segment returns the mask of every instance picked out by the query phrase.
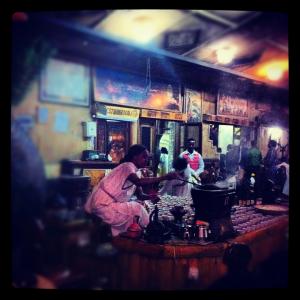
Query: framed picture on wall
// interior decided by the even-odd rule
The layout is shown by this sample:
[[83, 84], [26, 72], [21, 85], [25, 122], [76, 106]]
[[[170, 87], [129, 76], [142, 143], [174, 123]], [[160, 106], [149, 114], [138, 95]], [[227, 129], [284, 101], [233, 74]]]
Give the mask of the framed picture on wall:
[[95, 67], [93, 70], [93, 74], [94, 100], [104, 103], [114, 104], [120, 106], [127, 106], [168, 111], [182, 112], [182, 102], [179, 83], [163, 82], [152, 80], [151, 83], [146, 85], [145, 77], [105, 68]]
[[40, 91], [40, 100], [50, 102], [82, 106], [89, 106], [90, 86], [90, 68], [88, 63], [76, 61], [66, 60], [62, 58], [50, 58], [47, 63], [41, 74]]
[[185, 101], [186, 105], [187, 121], [189, 123], [200, 123], [202, 120], [202, 100], [201, 93], [190, 89], [186, 89], [185, 92]]
[[237, 97], [229, 96], [223, 93], [219, 93], [217, 103], [217, 115], [232, 116], [246, 118], [248, 117], [248, 102], [246, 99], [242, 99]]

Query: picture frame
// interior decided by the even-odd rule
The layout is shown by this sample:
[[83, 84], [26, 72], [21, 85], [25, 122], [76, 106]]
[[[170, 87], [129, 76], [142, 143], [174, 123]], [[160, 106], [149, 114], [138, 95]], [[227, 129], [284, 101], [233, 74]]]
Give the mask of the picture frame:
[[237, 97], [227, 95], [227, 94], [219, 92], [218, 94], [217, 103], [217, 115], [232, 116], [240, 118], [248, 118], [248, 100]]
[[187, 117], [187, 123], [198, 123], [202, 122], [202, 93], [194, 90], [189, 89], [185, 89], [185, 101]]
[[67, 59], [63, 57], [55, 57], [49, 59], [44, 69], [42, 70], [40, 80], [40, 100], [43, 102], [50, 102], [54, 103], [65, 104], [88, 107], [90, 102], [90, 67], [88, 63], [84, 61]]
[[150, 85], [146, 83], [145, 78], [141, 76], [98, 66], [93, 68], [93, 88], [94, 98], [96, 102], [107, 103], [111, 105], [124, 106], [136, 108], [154, 109], [161, 111], [182, 112], [183, 102], [181, 95], [179, 82], [165, 82], [152, 80]]

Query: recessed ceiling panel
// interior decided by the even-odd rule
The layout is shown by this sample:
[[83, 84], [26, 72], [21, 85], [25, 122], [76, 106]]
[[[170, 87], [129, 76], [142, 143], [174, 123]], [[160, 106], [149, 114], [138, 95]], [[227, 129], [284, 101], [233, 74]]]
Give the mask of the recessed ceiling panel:
[[133, 41], [144, 44], [148, 43], [165, 30], [180, 22], [185, 16], [185, 14], [179, 10], [152, 10], [141, 9], [137, 10], [116, 10], [93, 29], [102, 31], [113, 36]]

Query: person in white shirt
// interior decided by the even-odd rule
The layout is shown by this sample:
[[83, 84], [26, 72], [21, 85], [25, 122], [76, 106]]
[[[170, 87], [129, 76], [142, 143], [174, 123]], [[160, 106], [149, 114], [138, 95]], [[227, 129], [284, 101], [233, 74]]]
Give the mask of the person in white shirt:
[[178, 178], [177, 172], [172, 172], [160, 177], [149, 177], [139, 178], [137, 174], [138, 168], [143, 168], [147, 165], [149, 157], [149, 153], [145, 146], [137, 144], [130, 147], [128, 153], [117, 167], [115, 168], [95, 186], [84, 207], [87, 213], [94, 214], [102, 219], [106, 223], [111, 225], [112, 236], [116, 236], [123, 232], [126, 232], [127, 228], [133, 223], [135, 216], [139, 216], [139, 222], [142, 227], [146, 227], [149, 222], [149, 215], [145, 208], [139, 203], [135, 201], [130, 201], [135, 192], [139, 200], [150, 200], [156, 203], [159, 199], [157, 194], [148, 195], [143, 193], [141, 187], [148, 184], [158, 183], [164, 180], [170, 180]]
[[164, 175], [168, 173], [168, 167], [169, 163], [168, 158], [168, 152], [167, 148], [163, 147], [161, 149], [160, 159], [158, 167], [158, 173], [160, 176]]
[[283, 187], [282, 194], [283, 194], [288, 197], [289, 195], [289, 164], [287, 162], [283, 162], [279, 164], [275, 167], [279, 168], [282, 167], [285, 169], [286, 179]]
[[199, 177], [202, 172], [204, 172], [204, 166], [205, 168], [204, 162], [202, 156], [198, 152], [194, 150], [195, 144], [195, 139], [191, 138], [189, 138], [187, 142], [187, 149], [180, 154], [180, 157], [182, 157], [186, 159], [191, 169], [194, 170], [197, 177], [198, 181], [200, 181], [200, 178]]
[[189, 197], [191, 196], [190, 192], [193, 185], [191, 182], [192, 180], [192, 174], [196, 175], [194, 173], [194, 172], [189, 166], [186, 159], [181, 157], [178, 157], [174, 162], [173, 164], [174, 170], [178, 172], [180, 178], [172, 180], [173, 181], [167, 181], [163, 182], [163, 185], [159, 192], [160, 195], [169, 194], [167, 195], [176, 196]]

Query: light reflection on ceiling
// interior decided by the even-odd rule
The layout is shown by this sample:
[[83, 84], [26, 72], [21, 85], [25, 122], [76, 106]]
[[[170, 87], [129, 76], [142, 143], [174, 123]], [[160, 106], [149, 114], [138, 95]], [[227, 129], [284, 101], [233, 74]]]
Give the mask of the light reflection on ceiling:
[[[235, 11], [213, 11], [195, 10], [191, 11], [183, 10], [132, 10], [126, 11], [118, 10], [113, 12], [95, 27], [96, 30], [102, 30], [107, 33], [122, 36], [141, 43], [149, 42], [156, 43], [155, 47], [162, 48], [167, 48], [162, 37], [172, 31], [185, 30], [196, 30], [195, 19], [197, 17], [199, 25], [198, 27], [202, 35], [202, 41], [200, 37], [197, 45], [194, 45], [194, 49], [184, 49], [183, 53], [187, 53], [187, 57], [210, 63], [238, 71], [256, 78], [259, 80], [281, 87], [288, 88], [288, 77], [287, 24], [283, 22], [287, 19], [285, 18], [278, 18], [268, 13], [266, 15], [255, 12]], [[206, 27], [211, 29], [212, 35], [203, 38], [205, 26], [205, 21], [208, 25]], [[250, 20], [252, 15], [254, 16], [258, 15], [257, 23], [255, 20], [249, 21], [250, 26], [243, 25], [248, 17]], [[188, 25], [187, 19], [193, 19], [193, 25]], [[178, 49], [173, 49], [178, 54]], [[271, 21], [268, 25], [268, 17]], [[166, 49], [172, 52], [172, 49], [168, 48]], [[282, 26], [279, 22], [283, 20]], [[216, 27], [213, 32], [212, 28]]]
[[115, 37], [121, 38], [143, 44], [147, 43], [166, 30], [174, 25], [184, 17], [181, 11], [175, 10], [146, 10], [143, 9], [139, 10], [119, 10], [113, 11], [110, 15], [93, 28], [98, 31], [102, 31]]
[[[275, 13], [263, 11], [203, 10], [186, 10], [142, 9], [128, 10], [112, 10], [88, 11], [65, 14], [57, 17], [71, 20], [93, 29], [121, 39], [166, 50], [183, 56], [241, 72], [247, 76], [269, 84], [288, 89], [288, 81], [289, 77], [288, 68], [288, 16], [284, 13]], [[168, 45], [167, 38], [170, 33], [176, 33], [172, 36], [173, 46]], [[192, 44], [191, 34], [195, 34], [195, 40]], [[174, 40], [176, 36], [178, 32], [178, 40]], [[183, 34], [189, 31], [189, 36]], [[184, 45], [189, 40], [189, 44]]]

